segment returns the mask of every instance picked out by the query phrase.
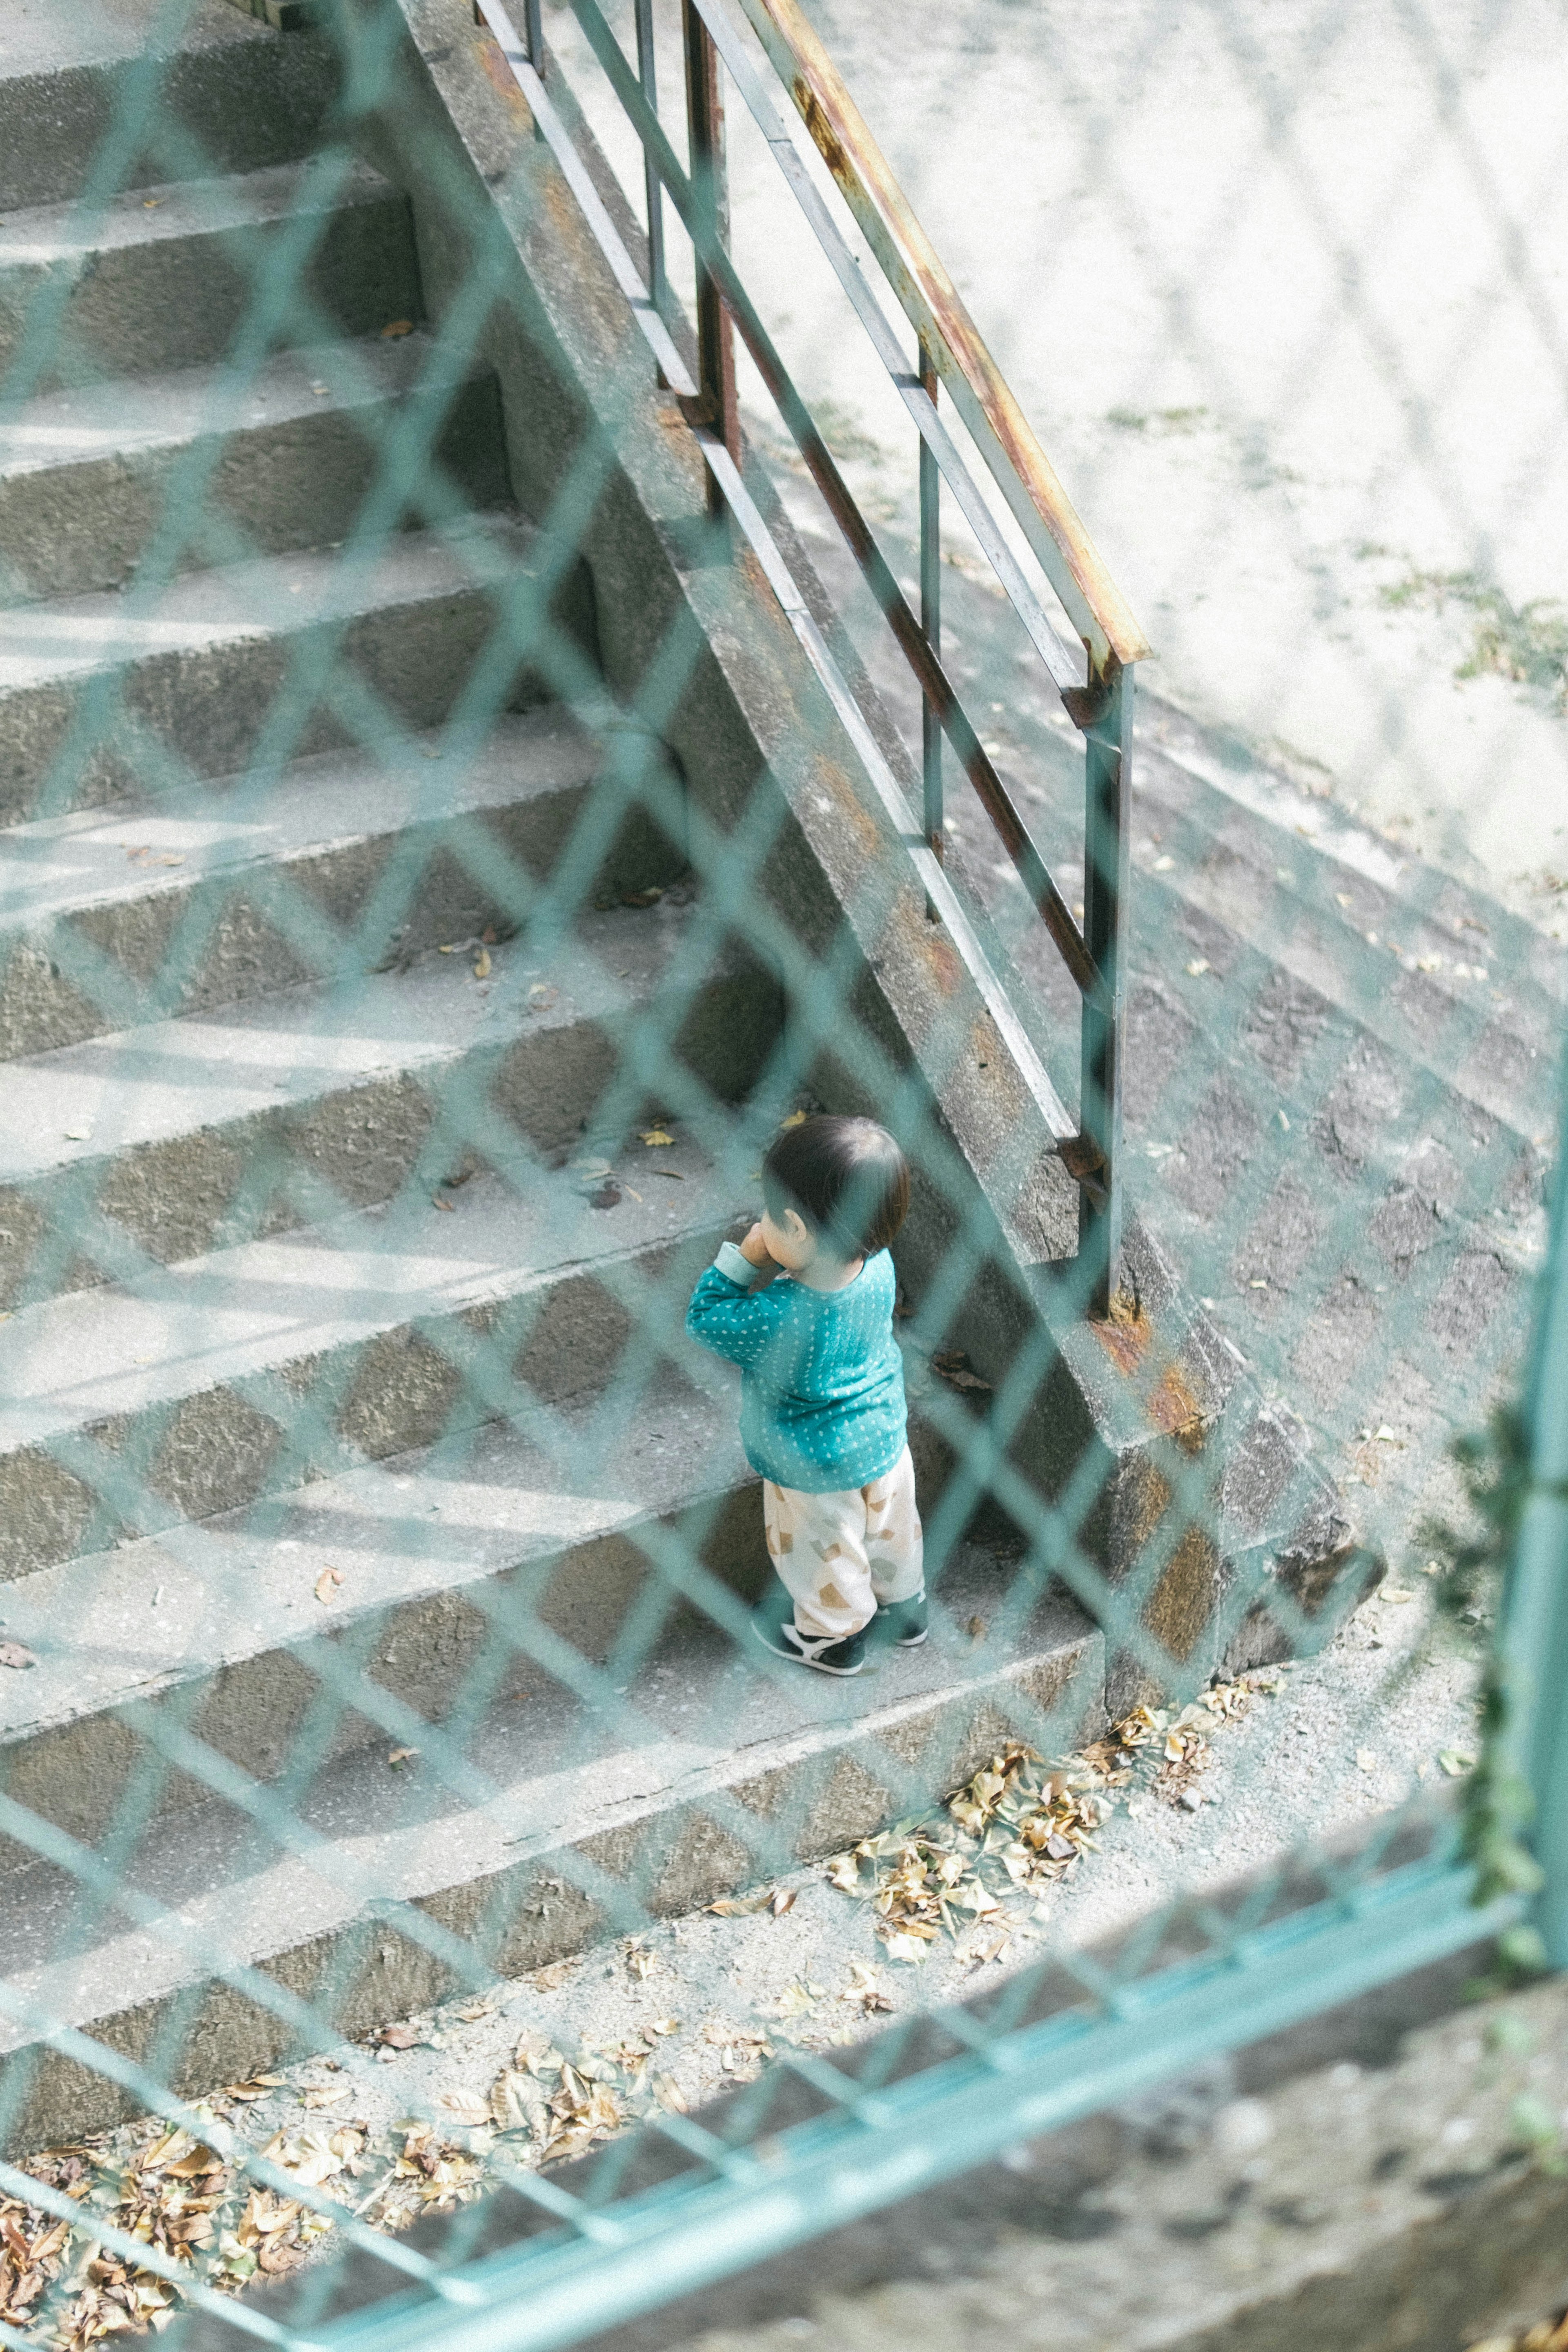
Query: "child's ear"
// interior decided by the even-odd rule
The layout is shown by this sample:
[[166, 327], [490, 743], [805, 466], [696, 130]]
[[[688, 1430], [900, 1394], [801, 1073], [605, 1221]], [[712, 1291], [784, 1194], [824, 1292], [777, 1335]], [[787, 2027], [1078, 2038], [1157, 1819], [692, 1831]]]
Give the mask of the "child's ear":
[[783, 1227], [793, 1247], [802, 1247], [809, 1244], [812, 1238], [810, 1231], [798, 1211], [791, 1208], [784, 1212]]

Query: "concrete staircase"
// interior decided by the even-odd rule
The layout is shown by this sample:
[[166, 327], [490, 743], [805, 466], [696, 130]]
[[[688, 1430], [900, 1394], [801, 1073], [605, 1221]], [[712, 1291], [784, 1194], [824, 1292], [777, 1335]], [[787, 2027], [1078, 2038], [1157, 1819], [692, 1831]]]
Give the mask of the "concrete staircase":
[[[1102, 1637], [1058, 1597], [1009, 1586], [1007, 1564], [973, 1543], [952, 1554], [937, 1638], [854, 1690], [761, 1673], [737, 1634], [764, 1568], [754, 1485], [736, 1445], [731, 1384], [678, 1337], [689, 1284], [751, 1204], [756, 1142], [786, 1103], [769, 1070], [784, 1015], [778, 988], [743, 944], [710, 921], [677, 840], [632, 804], [602, 826], [623, 741], [505, 652], [508, 602], [554, 553], [514, 501], [500, 384], [482, 361], [454, 374], [433, 357], [407, 201], [372, 168], [302, 138], [331, 97], [330, 51], [240, 21], [195, 26], [208, 176], [162, 176], [156, 153], [86, 238], [75, 209], [124, 58], [90, 50], [91, 11], [60, 68], [0, 50], [0, 121], [51, 95], [71, 131], [12, 157], [0, 236], [0, 363], [28, 368], [28, 306], [55, 305], [50, 351], [0, 415], [0, 1632], [37, 1663], [0, 1668], [0, 1948], [13, 2148], [105, 2123], [137, 2098], [39, 2037], [58, 2021], [197, 2091], [254, 2071], [298, 2042], [300, 1996], [356, 2033], [487, 1972], [541, 1963], [647, 1908], [675, 1910], [867, 1830], [922, 1783], [971, 1769], [1009, 1724], [1103, 1710]], [[311, 244], [303, 298], [262, 333], [247, 309], [258, 263], [293, 236]], [[378, 505], [382, 452], [423, 430], [438, 455], [437, 484], [416, 513]], [[566, 563], [552, 609], [582, 662], [599, 658], [602, 617], [584, 566]], [[529, 921], [531, 894], [576, 859], [584, 911], [567, 934]], [[200, 526], [173, 536], [163, 500], [178, 480], [203, 482]], [[500, 680], [500, 714], [477, 728], [468, 698]], [[928, 1502], [941, 1479], [941, 1448], [921, 1437]]]

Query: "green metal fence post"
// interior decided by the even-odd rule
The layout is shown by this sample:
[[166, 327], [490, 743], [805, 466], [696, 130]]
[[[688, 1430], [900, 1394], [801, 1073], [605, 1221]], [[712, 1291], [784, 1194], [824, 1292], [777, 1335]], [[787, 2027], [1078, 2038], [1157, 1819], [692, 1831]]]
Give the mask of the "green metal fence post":
[[1079, 1250], [1086, 1262], [1087, 1310], [1105, 1318], [1120, 1286], [1121, 1244], [1121, 1084], [1126, 1012], [1125, 940], [1130, 879], [1133, 672], [1113, 661], [1102, 680], [1089, 682], [1100, 705], [1085, 733], [1084, 939], [1105, 983], [1105, 1001], [1084, 1000], [1081, 1033], [1080, 1118], [1087, 1177], [1079, 1192]]
[[[933, 653], [941, 656], [941, 478], [934, 454], [923, 437], [919, 450], [919, 492], [921, 546], [921, 626]], [[945, 856], [942, 759], [943, 739], [941, 715], [929, 692], [922, 699], [923, 830], [929, 846], [939, 860]], [[923, 336], [920, 343], [919, 379], [934, 405], [939, 397], [940, 377], [932, 351]]]
[[1509, 1740], [1511, 1759], [1534, 1799], [1530, 1842], [1546, 1877], [1535, 1916], [1550, 1966], [1568, 1969], [1568, 1118], [1566, 1114], [1558, 1163], [1548, 1258], [1538, 1311], [1526, 1400], [1529, 1481], [1500, 1639], [1513, 1714]]

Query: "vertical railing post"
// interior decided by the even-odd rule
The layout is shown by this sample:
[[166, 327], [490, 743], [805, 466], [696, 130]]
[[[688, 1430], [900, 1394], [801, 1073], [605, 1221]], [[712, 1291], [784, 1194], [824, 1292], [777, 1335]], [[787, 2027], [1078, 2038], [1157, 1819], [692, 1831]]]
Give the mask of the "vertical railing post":
[[542, 79], [545, 77], [545, 57], [542, 16], [542, 0], [525, 0], [524, 12], [529, 60]]
[[1544, 1877], [1535, 1917], [1550, 1968], [1568, 1969], [1568, 1065], [1565, 1061], [1563, 1117], [1549, 1253], [1542, 1281], [1525, 1399], [1527, 1490], [1498, 1634], [1502, 1669], [1504, 1778], [1528, 1789], [1529, 1843]]
[[1090, 680], [1089, 692], [1098, 709], [1085, 735], [1084, 937], [1105, 984], [1100, 1003], [1086, 996], [1081, 1015], [1080, 1118], [1084, 1149], [1079, 1196], [1079, 1252], [1088, 1283], [1087, 1312], [1105, 1318], [1121, 1286], [1122, 1204], [1121, 1177], [1121, 1105], [1126, 1012], [1126, 931], [1129, 907], [1133, 671], [1111, 661], [1102, 677]]
[[[941, 547], [940, 473], [933, 453], [922, 435], [919, 451], [921, 628], [934, 655], [941, 656]], [[940, 862], [944, 856], [943, 731], [938, 709], [928, 693], [922, 703], [923, 832], [931, 851]], [[932, 353], [922, 335], [920, 343], [920, 382], [934, 406], [938, 399], [940, 380]]]
[[[645, 148], [645, 185], [649, 275], [649, 296], [656, 314], [668, 316], [662, 186], [650, 152]], [[642, 94], [651, 112], [658, 115], [657, 79], [651, 0], [634, 0], [638, 75]]]
[[[717, 240], [727, 247], [729, 230], [722, 105], [717, 49], [691, 0], [682, 0], [690, 173], [694, 196]], [[695, 270], [700, 391], [698, 406], [701, 421], [716, 432], [737, 464], [741, 458], [732, 328], [717, 285], [699, 256]], [[710, 472], [709, 493], [710, 509], [717, 517], [727, 511], [721, 489]]]

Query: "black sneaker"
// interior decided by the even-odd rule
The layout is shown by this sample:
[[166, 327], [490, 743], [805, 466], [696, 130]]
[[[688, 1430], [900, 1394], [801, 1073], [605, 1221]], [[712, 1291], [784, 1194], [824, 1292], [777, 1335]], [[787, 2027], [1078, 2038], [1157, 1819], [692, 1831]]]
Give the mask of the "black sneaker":
[[878, 1637], [905, 1647], [919, 1646], [926, 1641], [928, 1633], [928, 1612], [926, 1596], [923, 1592], [909, 1600], [879, 1606], [875, 1622]]
[[823, 1673], [842, 1677], [858, 1674], [865, 1665], [865, 1636], [862, 1631], [843, 1638], [814, 1637], [801, 1633], [791, 1618], [779, 1622], [775, 1615], [759, 1612], [752, 1620], [752, 1630], [758, 1640], [777, 1654]]

